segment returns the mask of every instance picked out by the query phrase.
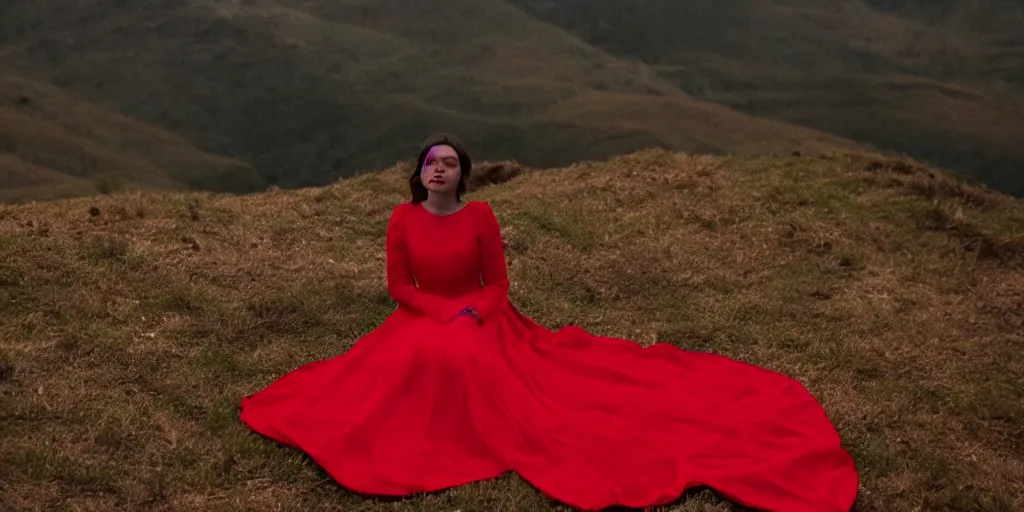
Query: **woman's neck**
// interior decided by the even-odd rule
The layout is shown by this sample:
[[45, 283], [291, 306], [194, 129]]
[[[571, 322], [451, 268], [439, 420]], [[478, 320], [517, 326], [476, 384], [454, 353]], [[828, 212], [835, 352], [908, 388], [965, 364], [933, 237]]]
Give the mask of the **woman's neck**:
[[425, 207], [430, 211], [436, 214], [445, 215], [453, 213], [459, 210], [461, 206], [458, 200], [454, 194], [450, 195], [443, 195], [431, 193], [427, 197], [423, 202]]

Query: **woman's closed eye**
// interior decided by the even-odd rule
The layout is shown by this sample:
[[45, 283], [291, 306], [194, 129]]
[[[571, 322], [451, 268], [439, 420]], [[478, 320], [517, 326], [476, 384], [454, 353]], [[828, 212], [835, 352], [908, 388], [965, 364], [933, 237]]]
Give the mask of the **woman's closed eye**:
[[[458, 166], [458, 160], [453, 157], [446, 157], [441, 159], [441, 164], [445, 166], [445, 167], [449, 167], [453, 168]], [[426, 165], [433, 165], [437, 162], [437, 158], [430, 158], [426, 161]]]

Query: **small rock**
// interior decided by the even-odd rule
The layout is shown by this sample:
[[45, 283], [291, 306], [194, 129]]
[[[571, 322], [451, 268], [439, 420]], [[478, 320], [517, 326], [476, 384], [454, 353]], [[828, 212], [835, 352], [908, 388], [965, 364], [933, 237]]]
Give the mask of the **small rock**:
[[89, 209], [89, 213], [91, 217], [96, 217], [100, 215], [100, 211], [98, 207], [96, 206], [91, 206]]
[[200, 251], [200, 246], [198, 242], [194, 237], [188, 236], [182, 236], [182, 242], [188, 244], [189, 248], [194, 251]]

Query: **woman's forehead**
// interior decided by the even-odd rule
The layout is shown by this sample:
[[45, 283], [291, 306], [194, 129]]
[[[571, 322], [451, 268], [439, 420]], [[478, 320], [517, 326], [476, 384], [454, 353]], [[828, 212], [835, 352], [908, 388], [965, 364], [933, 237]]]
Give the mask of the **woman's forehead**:
[[449, 146], [443, 145], [439, 145], [431, 148], [429, 152], [428, 151], [428, 156], [439, 157], [445, 157], [450, 156], [457, 157], [457, 154], [455, 150]]

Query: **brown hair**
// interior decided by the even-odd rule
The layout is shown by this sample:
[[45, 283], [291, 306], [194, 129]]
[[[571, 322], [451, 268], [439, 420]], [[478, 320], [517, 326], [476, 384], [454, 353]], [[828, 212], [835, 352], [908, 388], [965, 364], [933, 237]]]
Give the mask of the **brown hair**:
[[451, 147], [456, 153], [459, 159], [461, 174], [456, 191], [457, 200], [461, 201], [461, 196], [465, 193], [472, 169], [471, 159], [463, 144], [454, 136], [443, 132], [434, 134], [427, 138], [423, 145], [419, 154], [411, 176], [409, 182], [412, 203], [417, 204], [427, 199], [429, 193], [419, 177], [425, 160], [428, 153], [433, 146], [443, 145]]

